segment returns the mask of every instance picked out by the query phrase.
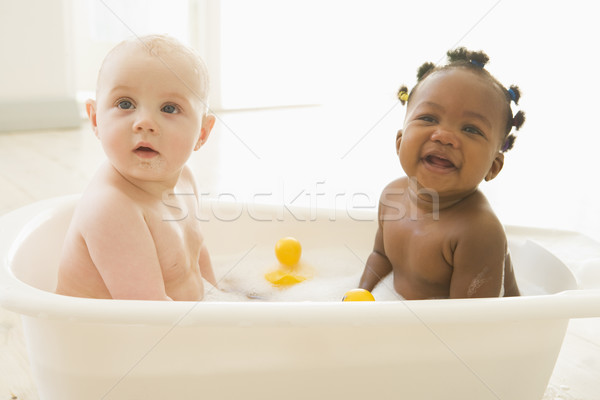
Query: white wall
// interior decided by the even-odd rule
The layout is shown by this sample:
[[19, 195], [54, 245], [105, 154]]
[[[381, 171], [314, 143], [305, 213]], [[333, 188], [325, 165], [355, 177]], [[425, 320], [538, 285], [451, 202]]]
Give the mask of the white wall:
[[[416, 67], [425, 61], [442, 61], [446, 50], [461, 45], [486, 51], [492, 59], [487, 68], [505, 84], [517, 83], [524, 93], [520, 104], [529, 116], [513, 151], [507, 154], [504, 170], [494, 181], [481, 185], [505, 223], [567, 228], [589, 233], [600, 240], [600, 184], [597, 179], [600, 126], [596, 123], [600, 102], [600, 75], [595, 70], [600, 62], [600, 25], [594, 3], [583, 0], [535, 2], [516, 0], [432, 0], [425, 2], [402, 0], [303, 0], [290, 7], [282, 7], [277, 0], [223, 0], [219, 10], [225, 19], [223, 25], [209, 27], [208, 32], [218, 33], [216, 39], [202, 30], [213, 21], [208, 14], [196, 27], [190, 22], [217, 4], [217, 0], [180, 0], [173, 2], [126, 0], [34, 0], [16, 1], [0, 0], [0, 131], [8, 103], [74, 97], [74, 76], [79, 89], [93, 90], [98, 65], [113, 42], [84, 40], [80, 34], [91, 34], [94, 23], [108, 34], [119, 31], [119, 35], [142, 34], [151, 31], [184, 36], [180, 26], [189, 25], [191, 44], [200, 45], [213, 44], [212, 50], [200, 49], [211, 66], [211, 50], [222, 63], [221, 71], [212, 72], [214, 97], [222, 83], [222, 105], [232, 107], [257, 107], [280, 104], [326, 102], [340, 105], [344, 102], [382, 109], [370, 117], [350, 113], [346, 118], [357, 123], [348, 131], [341, 149], [348, 149], [364, 136], [354, 151], [369, 165], [384, 158], [369, 147], [379, 136], [394, 135], [394, 129], [384, 130], [378, 121], [387, 113], [400, 83], [414, 84]], [[388, 167], [368, 172], [386, 181], [403, 173], [391, 153]], [[167, 17], [166, 10], [185, 9], [190, 5], [199, 12]], [[389, 116], [402, 125], [403, 109], [399, 106]], [[72, 19], [77, 34], [69, 36], [69, 12], [80, 14]], [[71, 50], [71, 36], [76, 50], [75, 60]], [[109, 13], [105, 3], [118, 15]], [[365, 176], [365, 184], [374, 178]]]
[[69, 4], [72, 15], [70, 23], [72, 27], [74, 57], [72, 61], [75, 71], [75, 83], [78, 90], [89, 91], [95, 91], [97, 73], [104, 58], [110, 49], [123, 40], [152, 33], [167, 33], [185, 43], [190, 44], [189, 36], [190, 28], [188, 21], [189, 8], [189, 0], [64, 0]]
[[25, 0], [23, 1], [0, 1], [0, 46], [2, 57], [0, 64], [0, 131], [12, 130], [78, 126], [80, 120], [75, 99], [75, 90], [72, 66], [72, 58], [67, 8], [64, 0]]

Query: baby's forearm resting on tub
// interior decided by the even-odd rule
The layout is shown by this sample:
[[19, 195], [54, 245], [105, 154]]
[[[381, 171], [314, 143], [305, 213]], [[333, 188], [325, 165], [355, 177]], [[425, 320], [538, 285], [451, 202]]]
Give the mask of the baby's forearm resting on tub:
[[373, 251], [367, 260], [365, 268], [359, 283], [359, 287], [370, 291], [386, 276], [392, 271], [392, 267], [387, 257], [377, 251]]

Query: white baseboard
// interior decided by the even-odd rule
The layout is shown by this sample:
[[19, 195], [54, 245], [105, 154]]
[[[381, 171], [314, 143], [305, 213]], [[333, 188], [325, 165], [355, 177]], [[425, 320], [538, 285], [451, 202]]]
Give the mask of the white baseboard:
[[65, 128], [75, 128], [80, 126], [82, 121], [81, 115], [78, 104], [75, 98], [64, 98], [60, 99], [26, 100], [14, 101], [0, 100], [0, 132], [27, 130], [35, 130]]

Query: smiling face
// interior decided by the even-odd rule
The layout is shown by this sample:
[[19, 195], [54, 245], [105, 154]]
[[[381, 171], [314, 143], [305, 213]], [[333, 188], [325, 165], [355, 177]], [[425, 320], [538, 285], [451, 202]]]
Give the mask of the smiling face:
[[435, 72], [420, 83], [417, 89], [411, 94], [403, 131], [399, 132], [397, 139], [397, 149], [401, 164], [407, 176], [416, 178], [420, 186], [436, 190], [440, 196], [460, 198], [472, 193], [483, 179], [489, 180], [494, 178], [502, 168], [503, 158], [500, 148], [503, 141], [506, 124], [507, 106], [501, 92], [488, 80], [471, 71], [460, 67]]
[[95, 133], [112, 165], [126, 178], [131, 180], [163, 182], [174, 185], [185, 163], [193, 151], [198, 149], [207, 138], [214, 122], [214, 117], [205, 115], [206, 106], [198, 94], [204, 92], [203, 79], [184, 54], [176, 50], [166, 49], [157, 55], [150, 52], [140, 43], [132, 42], [120, 46], [109, 55], [103, 64], [98, 81], [97, 100], [88, 102], [88, 113]]

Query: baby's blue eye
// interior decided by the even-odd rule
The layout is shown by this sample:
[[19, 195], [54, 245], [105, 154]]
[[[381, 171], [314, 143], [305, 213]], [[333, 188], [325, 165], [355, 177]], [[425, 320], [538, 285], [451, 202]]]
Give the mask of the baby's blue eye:
[[123, 109], [127, 110], [128, 109], [132, 109], [133, 107], [133, 105], [131, 101], [126, 100], [122, 100], [117, 103], [117, 107]]
[[166, 113], [170, 113], [171, 114], [176, 113], [179, 111], [177, 107], [174, 105], [169, 104], [167, 105], [166, 105], [160, 110]]

